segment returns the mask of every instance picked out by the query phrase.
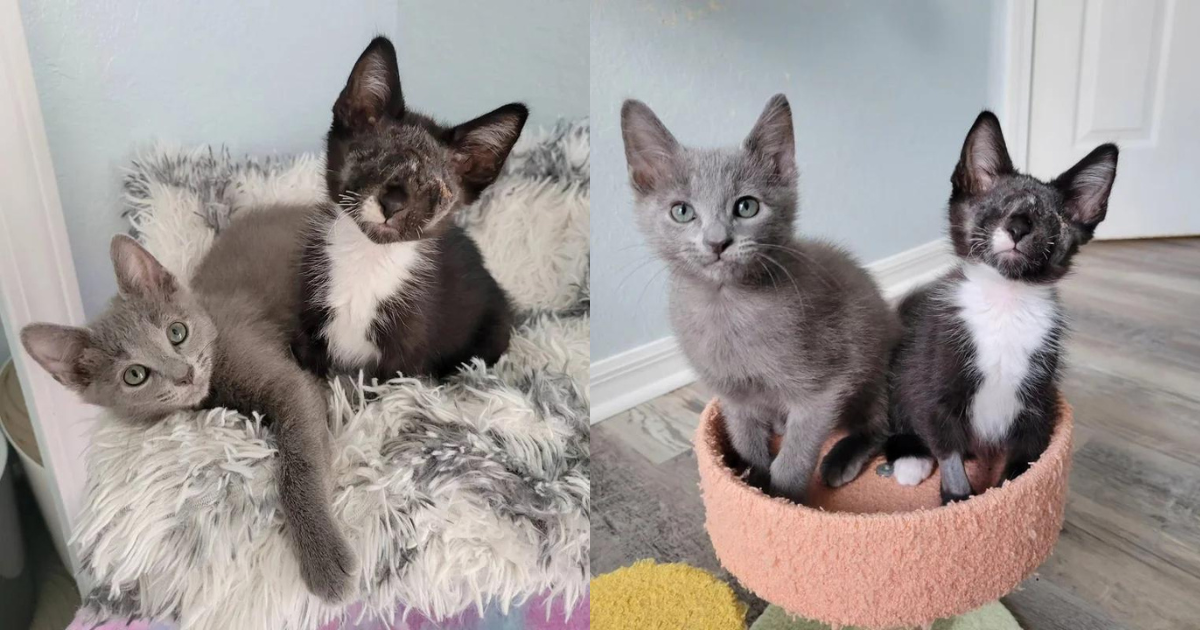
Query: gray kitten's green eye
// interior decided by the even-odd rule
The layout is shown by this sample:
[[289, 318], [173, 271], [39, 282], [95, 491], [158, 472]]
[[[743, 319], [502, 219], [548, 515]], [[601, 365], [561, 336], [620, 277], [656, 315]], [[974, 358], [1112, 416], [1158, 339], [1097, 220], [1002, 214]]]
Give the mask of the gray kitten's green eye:
[[140, 385], [146, 381], [149, 374], [149, 369], [142, 365], [136, 364], [126, 368], [123, 374], [123, 379], [125, 383], [131, 386], [136, 386]]
[[752, 197], [747, 196], [738, 199], [735, 205], [735, 214], [741, 218], [750, 218], [758, 214], [760, 206], [759, 201]]
[[683, 203], [677, 203], [671, 207], [670, 213], [672, 218], [677, 222], [682, 223], [686, 223], [695, 219], [695, 210], [690, 206]]
[[173, 345], [178, 345], [184, 341], [188, 335], [188, 329], [186, 325], [181, 322], [175, 322], [170, 325], [168, 329], [168, 338]]

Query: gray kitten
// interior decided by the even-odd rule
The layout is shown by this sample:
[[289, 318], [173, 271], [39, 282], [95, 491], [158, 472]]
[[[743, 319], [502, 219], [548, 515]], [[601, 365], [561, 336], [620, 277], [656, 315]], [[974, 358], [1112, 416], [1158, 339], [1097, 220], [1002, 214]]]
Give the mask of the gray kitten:
[[123, 235], [113, 238], [111, 250], [119, 291], [105, 312], [86, 328], [34, 323], [21, 331], [22, 342], [29, 354], [62, 384], [79, 393], [85, 401], [113, 410], [118, 417], [149, 424], [179, 410], [226, 406], [246, 414], [258, 411], [274, 424], [278, 442], [280, 501], [304, 580], [313, 593], [330, 602], [342, 601], [352, 594], [358, 562], [333, 519], [330, 508], [329, 465], [330, 460], [325, 389], [320, 381], [300, 368], [287, 348], [299, 308], [298, 269], [302, 227], [312, 218], [307, 209], [277, 208], [250, 213], [234, 221], [218, 238], [194, 274], [190, 291], [134, 240]]
[[[750, 482], [765, 487], [770, 494], [803, 502], [822, 444], [839, 427], [851, 432], [825, 461], [821, 478], [835, 488], [855, 478], [867, 460], [881, 448], [887, 426], [886, 373], [890, 349], [898, 335], [898, 323], [871, 277], [845, 251], [824, 242], [796, 238], [793, 234], [798, 194], [791, 110], [784, 95], [772, 97], [741, 149], [695, 149], [681, 146], [645, 104], [630, 99], [622, 107], [622, 130], [639, 226], [671, 270], [670, 316], [682, 349], [703, 380], [720, 395], [731, 444], [750, 469]], [[768, 443], [775, 427], [785, 427], [781, 450], [772, 461]]]

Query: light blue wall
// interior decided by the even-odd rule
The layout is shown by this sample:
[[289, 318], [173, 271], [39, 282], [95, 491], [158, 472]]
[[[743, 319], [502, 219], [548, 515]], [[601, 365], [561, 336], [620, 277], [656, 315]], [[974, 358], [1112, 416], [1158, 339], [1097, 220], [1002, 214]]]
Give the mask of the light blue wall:
[[503, 10], [489, 0], [420, 1], [370, 0], [342, 4], [325, 0], [168, 2], [136, 0], [88, 0], [53, 2], [21, 0], [22, 14], [86, 313], [95, 316], [115, 289], [106, 250], [111, 235], [126, 228], [119, 216], [120, 174], [134, 150], [156, 139], [180, 144], [225, 143], [236, 155], [319, 150], [329, 123], [330, 109], [357, 55], [374, 34], [390, 34], [398, 45], [405, 96], [414, 107], [450, 120], [470, 118], [512, 100], [525, 100], [533, 109], [532, 123], [546, 124], [561, 116], [587, 115], [587, 1], [505, 0]]
[[966, 131], [988, 99], [993, 5], [984, 1], [839, 2], [782, 0], [605, 0], [593, 2], [591, 20], [593, 157], [592, 162], [592, 358], [600, 360], [671, 334], [665, 315], [665, 271], [651, 258], [634, 226], [619, 124], [622, 99], [633, 96], [648, 103], [683, 144], [716, 146], [740, 144], [771, 95], [784, 91], [794, 111], [801, 182], [801, 233], [829, 237], [847, 246], [867, 263], [941, 237], [949, 177]]

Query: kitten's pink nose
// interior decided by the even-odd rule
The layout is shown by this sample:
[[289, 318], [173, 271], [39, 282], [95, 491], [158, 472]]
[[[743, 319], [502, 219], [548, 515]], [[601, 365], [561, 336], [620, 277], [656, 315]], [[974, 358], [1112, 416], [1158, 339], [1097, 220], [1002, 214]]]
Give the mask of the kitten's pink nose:
[[194, 368], [189, 365], [185, 374], [181, 378], [176, 380], [176, 384], [183, 386], [193, 384], [194, 380]]
[[726, 251], [732, 243], [732, 239], [728, 238], [715, 241], [705, 240], [705, 245], [715, 254], [719, 255]]

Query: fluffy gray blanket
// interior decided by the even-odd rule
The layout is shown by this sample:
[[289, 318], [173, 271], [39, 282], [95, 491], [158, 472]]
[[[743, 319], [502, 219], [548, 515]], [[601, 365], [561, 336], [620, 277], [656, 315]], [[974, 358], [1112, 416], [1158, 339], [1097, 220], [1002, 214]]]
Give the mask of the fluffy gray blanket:
[[[523, 313], [508, 355], [491, 370], [478, 365], [441, 385], [406, 378], [368, 387], [377, 397], [364, 404], [360, 393], [336, 384], [330, 402], [336, 456], [334, 510], [361, 561], [358, 610], [388, 618], [401, 606], [438, 619], [471, 607], [506, 606], [549, 591], [571, 608], [586, 592], [589, 577], [588, 306], [588, 134], [586, 121], [527, 133], [510, 158], [503, 178], [460, 219], [479, 243], [489, 267]], [[129, 617], [168, 620], [187, 628], [310, 628], [344, 613], [307, 593], [287, 543], [277, 501], [274, 435], [259, 421], [223, 409], [176, 415], [148, 429], [105, 417], [97, 424], [90, 451], [86, 504], [74, 538], [90, 581], [83, 618], [95, 620]], [[318, 156], [238, 161], [222, 151], [155, 149], [135, 161], [126, 183], [127, 213], [134, 234], [175, 273], [187, 276], [232, 215], [275, 202], [311, 202], [323, 196], [322, 164]]]

